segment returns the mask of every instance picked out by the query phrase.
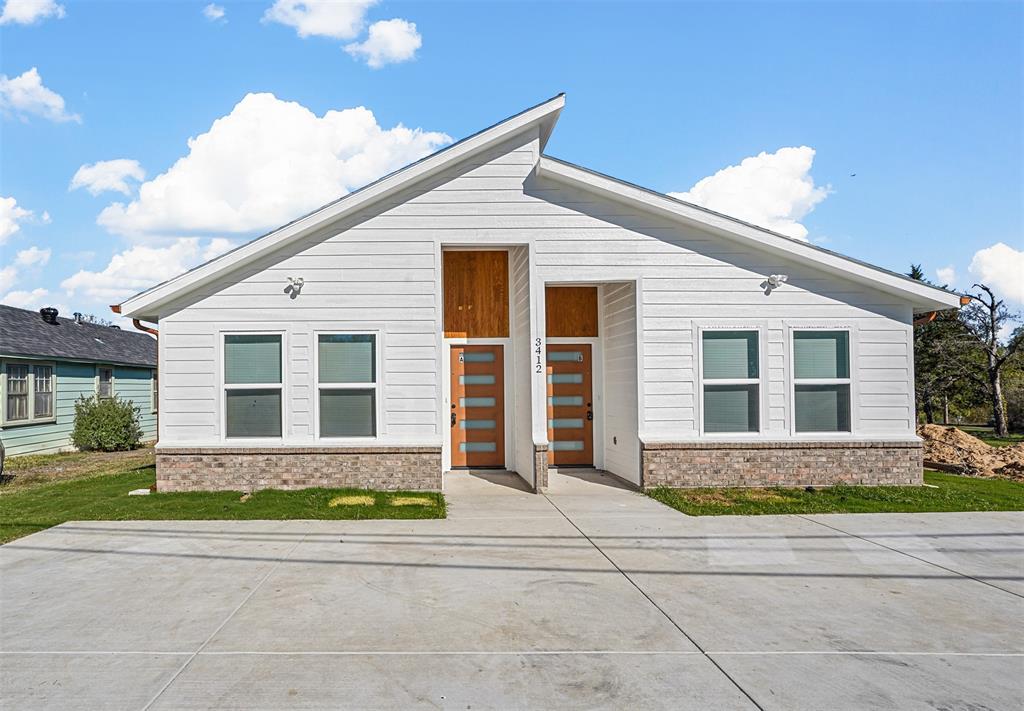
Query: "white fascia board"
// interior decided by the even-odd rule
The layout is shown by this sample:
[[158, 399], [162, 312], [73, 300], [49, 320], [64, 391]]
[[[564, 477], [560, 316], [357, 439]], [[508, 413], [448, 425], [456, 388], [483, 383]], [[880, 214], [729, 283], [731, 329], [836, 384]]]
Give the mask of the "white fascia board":
[[211, 261], [128, 299], [120, 305], [120, 313], [126, 317], [154, 321], [158, 308], [212, 281], [224, 273], [244, 266], [318, 229], [405, 189], [412, 184], [441, 172], [451, 165], [489, 148], [517, 133], [538, 125], [543, 139], [550, 134], [564, 104], [564, 94], [551, 99], [458, 142], [376, 181]]
[[808, 263], [821, 269], [899, 296], [913, 303], [915, 312], [959, 308], [960, 295], [913, 280], [883, 269], [685, 202], [547, 156], [541, 156], [537, 174], [595, 192], [611, 199], [625, 202], [703, 229], [732, 240], [755, 246], [765, 251]]

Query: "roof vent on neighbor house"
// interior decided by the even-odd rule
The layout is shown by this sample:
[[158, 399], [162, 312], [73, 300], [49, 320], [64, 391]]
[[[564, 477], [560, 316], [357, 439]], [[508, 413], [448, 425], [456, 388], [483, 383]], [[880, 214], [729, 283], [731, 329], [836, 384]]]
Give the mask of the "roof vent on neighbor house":
[[57, 324], [58, 310], [52, 307], [43, 307], [39, 312], [42, 319], [46, 323], [55, 325]]
[[74, 312], [73, 315], [75, 323], [81, 325], [83, 322], [83, 314], [80, 312]]

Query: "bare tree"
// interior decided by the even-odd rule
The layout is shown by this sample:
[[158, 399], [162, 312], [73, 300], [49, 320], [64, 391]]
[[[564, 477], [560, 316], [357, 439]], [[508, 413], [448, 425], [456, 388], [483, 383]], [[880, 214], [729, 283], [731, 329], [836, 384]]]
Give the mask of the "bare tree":
[[1005, 345], [999, 343], [999, 333], [1007, 324], [1019, 321], [1019, 315], [1009, 310], [1003, 300], [997, 298], [991, 289], [983, 284], [975, 284], [971, 287], [980, 291], [976, 294], [969, 294], [971, 302], [962, 312], [962, 320], [971, 336], [981, 348], [987, 360], [986, 370], [987, 380], [986, 384], [992, 407], [994, 428], [997, 436], [1004, 437], [1008, 436], [1008, 429], [1004, 398], [1002, 390], [1001, 371], [1020, 346], [1024, 338], [1024, 328], [1017, 327]]

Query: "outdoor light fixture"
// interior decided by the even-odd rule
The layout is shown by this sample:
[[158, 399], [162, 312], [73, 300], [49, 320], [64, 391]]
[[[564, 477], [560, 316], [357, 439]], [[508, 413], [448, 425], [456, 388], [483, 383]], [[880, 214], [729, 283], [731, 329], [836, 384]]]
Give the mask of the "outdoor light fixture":
[[764, 289], [764, 294], [769, 295], [775, 289], [779, 287], [788, 281], [788, 275], [780, 274], [771, 274], [765, 281], [760, 284], [760, 287]]
[[301, 277], [287, 277], [288, 285], [283, 291], [288, 294], [291, 299], [295, 299], [299, 294], [304, 284], [304, 279]]

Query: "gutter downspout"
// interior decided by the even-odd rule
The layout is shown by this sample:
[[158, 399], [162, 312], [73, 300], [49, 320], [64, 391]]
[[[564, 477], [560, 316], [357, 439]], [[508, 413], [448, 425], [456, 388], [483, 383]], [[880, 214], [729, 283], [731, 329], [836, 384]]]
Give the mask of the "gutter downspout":
[[[916, 326], [923, 325], [934, 321], [937, 316], [938, 311], [933, 311], [922, 314], [913, 320], [913, 325]], [[960, 296], [960, 306], [963, 307], [968, 305], [971, 300], [971, 296]]]
[[[139, 319], [133, 318], [132, 321], [133, 325], [136, 329], [150, 334], [157, 338], [159, 337], [159, 333], [158, 329], [143, 325]], [[109, 306], [114, 314], [121, 314], [121, 308], [119, 304]]]

